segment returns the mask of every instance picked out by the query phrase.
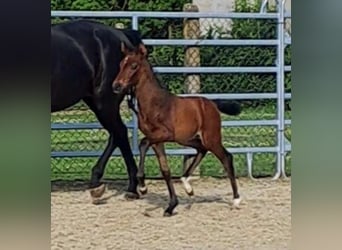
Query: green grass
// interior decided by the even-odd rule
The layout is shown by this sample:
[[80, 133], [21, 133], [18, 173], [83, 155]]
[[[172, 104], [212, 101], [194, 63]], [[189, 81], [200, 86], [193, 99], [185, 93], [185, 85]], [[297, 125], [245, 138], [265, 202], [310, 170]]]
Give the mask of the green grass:
[[[51, 131], [51, 151], [75, 151], [83, 150], [88, 151], [103, 151], [107, 142], [108, 135], [106, 131], [102, 129], [94, 130], [78, 130], [56, 131]], [[222, 128], [223, 142], [225, 147], [231, 148], [236, 147], [250, 146], [267, 147], [276, 146], [276, 126], [245, 126], [243, 127], [236, 127]], [[61, 179], [65, 180], [76, 179], [89, 179], [90, 170], [96, 162], [97, 158], [51, 158], [52, 180]], [[92, 112], [84, 108], [82, 104], [69, 110], [51, 115], [51, 122], [63, 123], [68, 122], [97, 122], [96, 118]], [[263, 153], [261, 154], [254, 154], [253, 168], [255, 176], [268, 176], [273, 174], [275, 169], [276, 157], [275, 153]], [[245, 109], [238, 117], [234, 117], [222, 115], [222, 120], [235, 120], [276, 119], [276, 109], [273, 107], [264, 107], [262, 108], [251, 108]], [[200, 165], [200, 173], [204, 176], [223, 176], [223, 168], [217, 159], [209, 153], [203, 160]], [[107, 164], [105, 175], [106, 178], [126, 178], [127, 174], [125, 165], [121, 156], [119, 157], [112, 157]], [[155, 156], [146, 157], [146, 175], [150, 177], [161, 176]], [[234, 154], [234, 162], [238, 176], [245, 176], [247, 165], [245, 154]], [[168, 156], [168, 161], [174, 176], [181, 176], [183, 158], [180, 156]], [[131, 119], [130, 113], [127, 111], [127, 107], [123, 104], [121, 110], [122, 118], [126, 122]], [[290, 153], [286, 158], [286, 167], [287, 175], [291, 173]], [[168, 143], [165, 148], [182, 148], [178, 144]], [[288, 126], [285, 131], [286, 137], [291, 141], [291, 130]], [[290, 119], [291, 113], [286, 111], [286, 118]], [[129, 130], [130, 141], [132, 137], [132, 130]], [[135, 158], [137, 162], [139, 158], [137, 155]], [[143, 135], [139, 133], [140, 139]]]

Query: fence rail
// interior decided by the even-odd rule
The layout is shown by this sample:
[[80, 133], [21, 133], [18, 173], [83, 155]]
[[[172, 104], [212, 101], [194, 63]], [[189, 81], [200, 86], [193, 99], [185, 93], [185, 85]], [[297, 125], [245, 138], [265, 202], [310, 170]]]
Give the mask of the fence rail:
[[[291, 151], [291, 145], [286, 138], [284, 133], [285, 127], [291, 124], [291, 119], [285, 119], [285, 100], [291, 99], [291, 94], [285, 93], [284, 86], [284, 72], [291, 72], [291, 66], [284, 63], [284, 50], [287, 44], [291, 44], [291, 38], [284, 35], [284, 20], [291, 17], [291, 13], [285, 12], [284, 5], [284, 0], [278, 6], [278, 13], [272, 13], [237, 13], [197, 12], [152, 12], [148, 11], [144, 12], [140, 11], [126, 12], [119, 11], [115, 12], [109, 11], [51, 11], [51, 17], [78, 18], [131, 18], [132, 29], [139, 30], [139, 19], [154, 18], [202, 18], [243, 19], [247, 18], [260, 19], [275, 19], [277, 22], [277, 39], [269, 40], [258, 40], [248, 39], [244, 40], [236, 39], [143, 39], [145, 45], [162, 46], [249, 46], [255, 45], [277, 46], [277, 55], [276, 66], [268, 67], [178, 67], [154, 67], [155, 73], [176, 74], [188, 73], [196, 74], [203, 73], [207, 74], [228, 73], [277, 73], [277, 91], [274, 93], [250, 93], [228, 94], [197, 94], [211, 99], [215, 98], [240, 100], [247, 99], [277, 99], [277, 110], [276, 119], [264, 120], [249, 120], [227, 121], [222, 121], [222, 127], [247, 126], [276, 126], [276, 146], [272, 147], [244, 147], [228, 148], [232, 153], [247, 154], [247, 168], [248, 174], [252, 179], [253, 154], [258, 153], [273, 152], [277, 154], [277, 161], [275, 169], [274, 180], [285, 175], [285, 157], [287, 153]], [[96, 122], [68, 123], [63, 122], [61, 123], [52, 123], [50, 128], [54, 131], [98, 129], [102, 128], [100, 124]], [[55, 151], [51, 152], [51, 158], [96, 157], [100, 155], [101, 151]], [[133, 119], [125, 125], [133, 131], [133, 154], [139, 155], [138, 144], [138, 137], [137, 118], [133, 113]], [[166, 153], [170, 155], [190, 155], [196, 152], [192, 149], [185, 148], [183, 149], [167, 149]], [[119, 151], [115, 150], [113, 155], [119, 155]], [[188, 96], [194, 94], [185, 94], [181, 96]], [[147, 154], [152, 154], [151, 150]]]
[[87, 11], [51, 11], [51, 17], [69, 17], [73, 18], [77, 17], [88, 18], [132, 18], [132, 20], [140, 18], [203, 18], [218, 18], [245, 19], [250, 18], [259, 19], [276, 19], [280, 17], [279, 13], [239, 13], [229, 12], [225, 13], [219, 12], [174, 12], [164, 11], [162, 12], [146, 11]]
[[[154, 67], [154, 72], [159, 73], [204, 73], [208, 74], [227, 73], [277, 73], [279, 68], [277, 67]], [[291, 71], [291, 66], [287, 66], [283, 68], [285, 72]]]

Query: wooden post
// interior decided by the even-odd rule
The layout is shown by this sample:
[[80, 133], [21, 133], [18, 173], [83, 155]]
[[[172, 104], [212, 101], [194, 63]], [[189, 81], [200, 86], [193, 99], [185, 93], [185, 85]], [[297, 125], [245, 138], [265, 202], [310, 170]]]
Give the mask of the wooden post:
[[[198, 18], [185, 18], [184, 20], [183, 33], [184, 39], [199, 39], [200, 35], [200, 24]], [[188, 46], [185, 50], [184, 66], [189, 67], [196, 67], [200, 66], [200, 51], [199, 47], [195, 46]], [[186, 92], [192, 94], [200, 92], [200, 76], [195, 74], [187, 74], [185, 81]], [[183, 161], [183, 171], [185, 171], [190, 164], [194, 159], [194, 155], [185, 155]], [[183, 10], [185, 12], [198, 12], [199, 10], [198, 6], [190, 3], [184, 5]], [[198, 167], [191, 176], [200, 176], [200, 171]]]
[[[199, 39], [200, 33], [200, 26], [198, 18], [185, 18], [184, 21], [183, 33], [184, 39]], [[186, 67], [196, 67], [200, 66], [200, 52], [199, 47], [193, 46], [188, 46], [185, 51], [185, 60], [184, 62]], [[200, 93], [200, 76], [193, 74], [188, 74], [185, 81], [186, 91], [188, 93]], [[193, 4], [185, 4], [182, 11], [189, 12], [198, 12], [199, 10], [197, 6]]]

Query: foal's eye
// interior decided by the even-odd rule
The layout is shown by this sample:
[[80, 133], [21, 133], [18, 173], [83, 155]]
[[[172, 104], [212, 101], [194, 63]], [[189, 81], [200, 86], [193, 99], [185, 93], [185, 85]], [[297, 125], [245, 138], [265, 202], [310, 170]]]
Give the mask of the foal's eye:
[[137, 63], [132, 63], [131, 68], [133, 70], [137, 69], [138, 65]]

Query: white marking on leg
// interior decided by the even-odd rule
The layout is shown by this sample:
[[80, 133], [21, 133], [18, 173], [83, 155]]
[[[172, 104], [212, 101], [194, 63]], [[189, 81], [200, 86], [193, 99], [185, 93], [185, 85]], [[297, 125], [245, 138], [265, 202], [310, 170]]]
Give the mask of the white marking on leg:
[[189, 176], [188, 178], [184, 177], [181, 177], [181, 180], [183, 184], [185, 190], [188, 194], [192, 193], [193, 190], [192, 187], [188, 181], [189, 181]]
[[142, 192], [146, 192], [147, 190], [147, 186], [141, 187], [140, 185], [139, 190]]
[[239, 208], [240, 203], [241, 201], [241, 197], [234, 199], [233, 200], [233, 207], [238, 208]]

